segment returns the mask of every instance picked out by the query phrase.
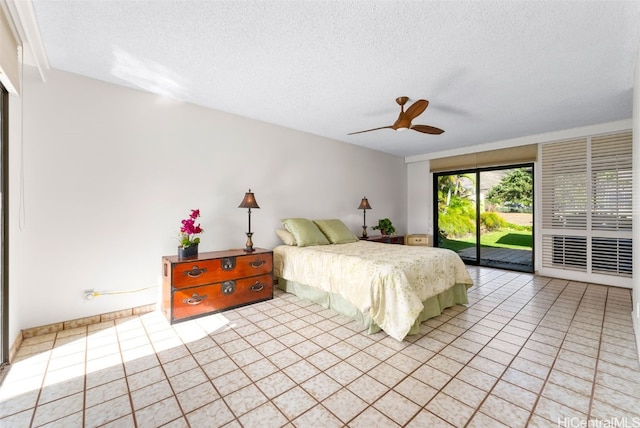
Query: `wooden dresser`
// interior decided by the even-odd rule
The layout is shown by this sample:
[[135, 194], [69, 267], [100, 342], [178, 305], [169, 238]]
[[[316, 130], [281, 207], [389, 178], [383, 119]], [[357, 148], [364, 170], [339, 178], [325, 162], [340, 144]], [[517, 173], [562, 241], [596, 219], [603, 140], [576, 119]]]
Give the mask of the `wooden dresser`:
[[200, 253], [197, 257], [181, 259], [176, 256], [166, 256], [162, 258], [162, 274], [163, 278], [162, 297], [162, 312], [170, 323], [182, 321], [273, 298], [273, 254], [271, 250], [257, 248], [254, 252], [248, 253], [241, 250], [231, 250]]
[[396, 244], [403, 245], [405, 242], [403, 235], [371, 235], [364, 239], [364, 240], [383, 243]]

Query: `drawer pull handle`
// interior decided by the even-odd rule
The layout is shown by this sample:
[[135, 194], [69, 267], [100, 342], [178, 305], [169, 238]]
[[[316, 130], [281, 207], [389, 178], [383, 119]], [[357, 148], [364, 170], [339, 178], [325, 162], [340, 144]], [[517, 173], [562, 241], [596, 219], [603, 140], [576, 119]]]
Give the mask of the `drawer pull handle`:
[[222, 293], [225, 295], [229, 295], [235, 292], [236, 284], [234, 280], [230, 280], [222, 283]]
[[189, 276], [191, 278], [197, 278], [203, 274], [206, 270], [207, 269], [201, 269], [194, 265], [192, 269], [188, 271], [185, 272], [185, 275]]
[[222, 270], [225, 271], [229, 271], [235, 269], [236, 263], [236, 258], [234, 257], [225, 257], [223, 258], [222, 259]]
[[196, 305], [200, 304], [203, 300], [207, 298], [207, 295], [202, 295], [200, 296], [199, 297], [197, 293], [194, 293], [190, 298], [186, 298], [182, 301], [186, 304], [191, 305]]
[[254, 268], [258, 268], [264, 265], [266, 261], [257, 259], [257, 260], [254, 261], [250, 263], [250, 267], [251, 266]]
[[265, 288], [265, 284], [263, 283], [257, 282], [251, 286], [250, 289], [250, 290], [254, 292], [258, 292], [264, 289]]

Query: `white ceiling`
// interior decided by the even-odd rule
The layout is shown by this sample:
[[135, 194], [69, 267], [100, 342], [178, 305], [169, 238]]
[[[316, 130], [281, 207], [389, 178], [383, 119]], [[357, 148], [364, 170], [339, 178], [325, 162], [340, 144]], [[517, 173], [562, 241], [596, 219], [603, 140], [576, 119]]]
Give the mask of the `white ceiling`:
[[[168, 96], [207, 107], [402, 156], [423, 154], [558, 130], [632, 118], [632, 86], [636, 53], [640, 43], [640, 1], [333, 1], [33, 0], [35, 14], [50, 67]], [[400, 133], [388, 129], [350, 136], [351, 132], [393, 124], [400, 110], [394, 100], [399, 96], [430, 100], [430, 106], [413, 124], [432, 125], [446, 130], [441, 136], [409, 131]]]

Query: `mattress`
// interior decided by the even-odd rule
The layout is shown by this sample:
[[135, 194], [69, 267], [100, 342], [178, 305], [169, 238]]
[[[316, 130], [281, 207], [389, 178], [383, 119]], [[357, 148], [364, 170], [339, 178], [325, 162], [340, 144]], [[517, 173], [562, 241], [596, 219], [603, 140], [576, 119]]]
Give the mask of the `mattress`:
[[289, 282], [313, 288], [340, 298], [351, 305], [374, 325], [382, 329], [393, 338], [400, 340], [415, 329], [416, 322], [424, 318], [425, 303], [455, 288], [455, 304], [466, 303], [466, 289], [474, 284], [460, 257], [453, 251], [439, 248], [395, 245], [363, 241], [353, 243], [302, 247], [282, 245], [274, 248], [274, 275]]

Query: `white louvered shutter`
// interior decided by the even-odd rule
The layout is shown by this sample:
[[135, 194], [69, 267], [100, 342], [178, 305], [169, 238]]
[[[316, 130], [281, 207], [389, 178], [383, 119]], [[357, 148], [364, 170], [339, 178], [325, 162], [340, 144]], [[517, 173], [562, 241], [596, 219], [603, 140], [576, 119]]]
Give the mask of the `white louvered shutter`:
[[542, 237], [543, 255], [542, 260], [543, 266], [548, 267], [586, 271], [586, 243], [588, 191], [587, 186], [587, 139], [582, 139], [559, 143], [542, 145]]
[[587, 281], [593, 274], [625, 277], [630, 278], [632, 273], [631, 235], [632, 177], [631, 161], [632, 140], [630, 131], [616, 134], [591, 137], [568, 141], [542, 144], [541, 148], [542, 248], [542, 268], [583, 272]]
[[610, 135], [591, 138], [591, 178], [592, 216], [591, 220], [592, 240], [592, 272], [619, 275], [631, 275], [632, 178], [632, 140], [631, 133]]

